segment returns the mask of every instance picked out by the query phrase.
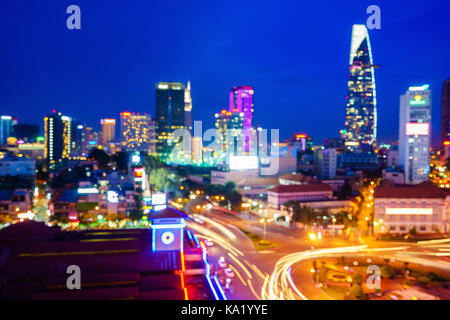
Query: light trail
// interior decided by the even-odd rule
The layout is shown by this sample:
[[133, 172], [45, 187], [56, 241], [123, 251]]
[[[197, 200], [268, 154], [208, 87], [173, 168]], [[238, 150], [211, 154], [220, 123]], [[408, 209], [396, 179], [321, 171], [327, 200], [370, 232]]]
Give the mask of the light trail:
[[207, 217], [200, 215], [199, 216], [200, 218], [210, 224], [214, 226], [227, 236], [229, 239], [234, 240], [236, 239], [236, 236], [224, 226], [221, 224]]
[[323, 256], [331, 256], [336, 254], [360, 252], [368, 246], [363, 245], [361, 246], [357, 246], [321, 249], [311, 250], [290, 254], [281, 258], [276, 264], [273, 272], [270, 276], [270, 279], [267, 288], [267, 279], [265, 282], [262, 289], [261, 296], [266, 299], [274, 300], [291, 299], [296, 299], [292, 293], [291, 288], [302, 299], [306, 298], [294, 284], [291, 275], [291, 266], [299, 262]]
[[244, 286], [248, 286], [247, 285], [243, 278], [237, 269], [232, 265], [230, 265], [230, 267], [235, 273], [238, 277]]
[[248, 277], [248, 278], [252, 279], [252, 275], [251, 274], [245, 266], [235, 257], [229, 253], [227, 254], [242, 268]]
[[249, 288], [250, 288], [252, 292], [258, 300], [262, 300], [261, 298], [256, 292], [253, 287], [251, 283], [251, 280], [250, 279], [246, 280], [248, 281]]

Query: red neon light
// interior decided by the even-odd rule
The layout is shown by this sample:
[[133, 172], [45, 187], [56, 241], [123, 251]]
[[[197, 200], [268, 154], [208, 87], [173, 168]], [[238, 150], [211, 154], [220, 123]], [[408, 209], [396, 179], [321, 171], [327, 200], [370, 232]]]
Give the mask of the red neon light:
[[448, 140], [447, 140], [443, 142], [444, 147], [445, 146], [449, 146], [450, 145], [450, 141]]
[[181, 283], [181, 287], [184, 291], [184, 294], [185, 300], [189, 300], [187, 289], [185, 286], [184, 275], [185, 267], [184, 250], [182, 250], [181, 249], [180, 254], [182, 269], [180, 273]]

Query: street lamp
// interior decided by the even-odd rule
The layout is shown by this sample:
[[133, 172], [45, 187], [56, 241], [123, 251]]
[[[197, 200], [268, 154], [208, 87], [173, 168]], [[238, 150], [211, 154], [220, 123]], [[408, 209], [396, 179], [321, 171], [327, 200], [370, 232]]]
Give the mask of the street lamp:
[[260, 223], [263, 223], [264, 227], [263, 236], [264, 241], [266, 241], [266, 224], [271, 222], [274, 220], [272, 219], [262, 218], [261, 220], [260, 218]]

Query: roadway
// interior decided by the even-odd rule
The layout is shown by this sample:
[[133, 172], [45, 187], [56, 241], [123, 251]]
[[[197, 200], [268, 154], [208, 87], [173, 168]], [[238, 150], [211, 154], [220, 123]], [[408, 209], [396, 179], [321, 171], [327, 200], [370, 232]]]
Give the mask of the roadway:
[[425, 241], [416, 243], [377, 241], [366, 239], [361, 239], [357, 242], [352, 242], [338, 238], [323, 238], [319, 241], [313, 243], [302, 230], [295, 230], [273, 223], [266, 225], [266, 238], [278, 246], [269, 250], [257, 251], [252, 242], [241, 230], [259, 235], [262, 239], [264, 235], [263, 224], [259, 222], [259, 218], [245, 213], [233, 215], [215, 211], [205, 210], [198, 216], [200, 223], [193, 221], [188, 222], [189, 227], [195, 230], [200, 239], [211, 239], [214, 243], [213, 247], [208, 247], [208, 260], [218, 271], [217, 261], [221, 256], [225, 257], [229, 265], [235, 273], [231, 288], [226, 294], [229, 299], [251, 300], [258, 299], [330, 299], [312, 280], [311, 274], [306, 270], [297, 268], [300, 262], [304, 262], [313, 258], [334, 257], [345, 255], [375, 255], [432, 266], [450, 272], [450, 264], [448, 260], [450, 253], [450, 239], [435, 241]]

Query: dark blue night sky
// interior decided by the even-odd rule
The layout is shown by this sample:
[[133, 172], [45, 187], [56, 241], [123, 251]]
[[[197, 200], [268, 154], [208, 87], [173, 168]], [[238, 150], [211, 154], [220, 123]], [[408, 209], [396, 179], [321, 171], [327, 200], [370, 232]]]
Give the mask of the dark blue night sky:
[[[286, 138], [298, 130], [313, 135], [315, 143], [321, 143], [325, 137], [338, 137], [338, 131], [344, 127], [346, 87], [352, 24], [366, 22], [366, 9], [371, 3], [381, 7], [381, 30], [370, 30], [374, 63], [382, 66], [375, 72], [378, 103], [378, 140], [388, 142], [397, 138], [399, 97], [410, 85], [430, 83], [433, 97], [433, 142], [439, 141], [442, 82], [450, 76], [450, 4], [449, 0], [435, 1], [276, 1], [172, 0], [152, 1], [123, 0], [111, 1], [89, 0], [2, 0], [0, 7], [0, 32], [1, 36], [0, 63], [0, 113], [18, 117], [19, 122], [43, 124], [43, 117], [53, 109], [78, 119], [97, 128], [101, 117], [117, 117], [124, 110], [154, 114], [155, 102], [155, 83], [159, 81], [192, 81], [193, 119], [204, 121], [204, 128], [212, 126], [215, 113], [228, 105], [228, 89], [241, 84], [255, 86], [255, 123], [267, 128], [280, 128], [281, 137]], [[72, 3], [81, 7], [82, 29], [77, 32], [66, 29], [66, 9]]]

